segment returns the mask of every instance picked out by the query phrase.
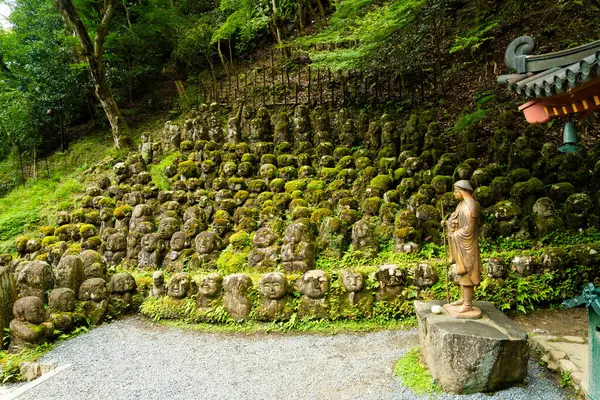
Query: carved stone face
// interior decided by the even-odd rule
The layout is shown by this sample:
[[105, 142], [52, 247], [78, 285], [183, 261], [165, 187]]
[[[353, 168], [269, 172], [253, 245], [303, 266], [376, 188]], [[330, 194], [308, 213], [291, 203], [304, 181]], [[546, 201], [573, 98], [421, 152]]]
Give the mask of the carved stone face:
[[205, 231], [200, 233], [196, 238], [195, 242], [196, 246], [196, 249], [199, 254], [209, 254], [219, 250], [220, 248], [219, 239], [214, 232], [209, 232]]
[[62, 312], [70, 312], [74, 311], [76, 304], [76, 299], [75, 292], [70, 289], [66, 288], [59, 288], [54, 290], [50, 293], [48, 297], [48, 301], [50, 309]]
[[162, 240], [160, 236], [156, 233], [151, 233], [143, 236], [141, 243], [142, 249], [148, 253], [151, 253], [159, 249], [159, 243]]
[[204, 174], [208, 174], [214, 172], [215, 167], [214, 164], [214, 163], [206, 161], [201, 164], [201, 172]]
[[174, 275], [171, 279], [168, 286], [168, 296], [176, 298], [183, 298], [187, 296], [191, 289], [191, 280], [190, 276], [186, 273], [180, 273]]
[[108, 291], [106, 286], [106, 282], [101, 278], [91, 278], [82, 283], [80, 288], [79, 295], [80, 300], [85, 301], [91, 300], [96, 302], [100, 302], [108, 297]]
[[506, 275], [507, 269], [506, 265], [502, 259], [496, 258], [489, 258], [486, 264], [486, 271], [488, 276], [492, 278], [502, 278]]
[[122, 293], [133, 292], [136, 290], [137, 286], [136, 282], [133, 276], [129, 273], [125, 272], [126, 273], [118, 273], [112, 276], [109, 285], [109, 290], [113, 293]]
[[158, 235], [164, 240], [169, 240], [172, 236], [179, 228], [179, 221], [174, 218], [163, 218], [159, 224], [158, 231]]
[[306, 225], [299, 223], [293, 223], [287, 227], [284, 238], [284, 242], [288, 244], [295, 243], [299, 243], [305, 241], [309, 241], [311, 236], [308, 228]]
[[44, 322], [45, 316], [45, 312], [43, 303], [41, 299], [37, 297], [33, 296], [29, 296], [20, 299], [15, 302], [13, 307], [13, 311], [15, 318], [21, 321], [26, 321], [32, 324], [38, 325]]
[[266, 227], [262, 227], [255, 234], [253, 241], [253, 247], [260, 248], [264, 248], [268, 247], [272, 245], [276, 242], [277, 238], [271, 229]]
[[164, 285], [164, 273], [161, 271], [155, 271], [152, 278], [153, 280], [153, 286], [156, 287], [163, 287]]
[[324, 297], [329, 289], [329, 283], [328, 278], [324, 271], [318, 270], [307, 271], [303, 276], [302, 275], [300, 288], [302, 293], [308, 297], [314, 299], [319, 299]]
[[417, 287], [429, 287], [434, 285], [437, 281], [438, 277], [434, 268], [430, 264], [426, 263], [420, 263], [415, 267], [414, 274], [414, 282]]
[[454, 194], [456, 199], [460, 201], [461, 200], [463, 200], [463, 191], [460, 189], [455, 187], [454, 190]]
[[183, 250], [186, 246], [186, 236], [185, 232], [175, 232], [171, 238], [170, 243], [170, 248], [175, 251], [179, 251]]
[[342, 271], [342, 276], [343, 284], [347, 292], [361, 292], [364, 288], [364, 274], [359, 272], [351, 271]]
[[364, 238], [371, 236], [371, 230], [369, 225], [367, 221], [362, 220], [355, 222], [353, 229], [353, 237], [357, 239]]
[[183, 227], [185, 235], [190, 238], [197, 236], [199, 232], [200, 233], [203, 228], [203, 225], [200, 220], [193, 218], [191, 218], [185, 222], [184, 227]]
[[234, 274], [226, 277], [224, 281], [223, 286], [226, 292], [234, 293], [241, 295], [245, 295], [247, 291], [252, 285], [251, 279], [248, 275], [242, 274]]
[[405, 275], [403, 271], [399, 269], [398, 265], [391, 264], [381, 266], [379, 270], [376, 275], [378, 280], [382, 286], [399, 286], [403, 284], [405, 279]]
[[223, 237], [230, 229], [230, 225], [228, 221], [223, 219], [218, 219], [214, 221], [212, 225], [212, 229], [215, 233], [221, 237]]
[[264, 275], [261, 279], [259, 285], [259, 289], [263, 295], [265, 297], [271, 300], [277, 300], [281, 299], [285, 296], [287, 289], [287, 280], [284, 274], [277, 272], [272, 272]]
[[212, 274], [205, 277], [200, 284], [199, 288], [199, 292], [203, 297], [213, 298], [217, 296], [221, 293], [222, 289], [223, 279], [220, 275], [216, 274]]

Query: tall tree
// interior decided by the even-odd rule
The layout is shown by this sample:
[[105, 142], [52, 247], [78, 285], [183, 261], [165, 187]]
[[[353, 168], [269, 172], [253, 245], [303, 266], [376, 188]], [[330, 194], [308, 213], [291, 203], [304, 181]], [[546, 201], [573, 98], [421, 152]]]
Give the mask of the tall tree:
[[55, 0], [58, 9], [66, 20], [71, 24], [75, 34], [79, 41], [84, 55], [89, 65], [95, 89], [96, 94], [103, 107], [112, 129], [114, 144], [116, 148], [120, 148], [122, 145], [123, 136], [128, 129], [127, 125], [115, 100], [107, 81], [103, 60], [103, 53], [104, 41], [108, 32], [109, 25], [115, 14], [117, 4], [117, 0], [107, 0], [105, 9], [99, 27], [97, 28], [93, 43], [86, 27], [82, 21], [78, 12], [74, 5], [72, 0]]

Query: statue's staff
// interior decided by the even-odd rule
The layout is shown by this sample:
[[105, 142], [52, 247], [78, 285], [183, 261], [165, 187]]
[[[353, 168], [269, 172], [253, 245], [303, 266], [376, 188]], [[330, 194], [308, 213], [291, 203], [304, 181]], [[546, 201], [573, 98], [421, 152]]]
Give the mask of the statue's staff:
[[446, 237], [446, 218], [445, 218], [443, 202], [441, 202], [442, 224], [443, 235], [444, 257], [444, 262], [446, 270], [446, 290], [447, 304], [450, 304], [449, 283], [448, 281], [449, 275], [449, 270], [448, 253]]

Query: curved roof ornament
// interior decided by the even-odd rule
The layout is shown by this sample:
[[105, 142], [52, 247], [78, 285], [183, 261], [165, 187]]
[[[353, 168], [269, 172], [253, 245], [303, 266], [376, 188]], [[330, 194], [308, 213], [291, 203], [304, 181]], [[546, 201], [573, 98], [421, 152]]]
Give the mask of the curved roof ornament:
[[535, 41], [533, 37], [527, 36], [520, 36], [512, 41], [506, 50], [504, 59], [507, 66], [514, 71], [520, 74], [527, 73], [526, 61], [527, 57], [535, 48]]

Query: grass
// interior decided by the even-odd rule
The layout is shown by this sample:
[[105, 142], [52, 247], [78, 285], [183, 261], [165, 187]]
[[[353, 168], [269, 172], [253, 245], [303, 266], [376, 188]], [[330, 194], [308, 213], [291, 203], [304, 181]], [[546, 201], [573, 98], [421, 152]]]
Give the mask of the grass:
[[340, 320], [336, 321], [324, 320], [293, 320], [282, 322], [262, 322], [250, 320], [245, 322], [221, 324], [201, 323], [191, 324], [176, 320], [162, 320], [157, 322], [158, 324], [169, 327], [174, 327], [210, 333], [281, 333], [290, 332], [324, 334], [336, 334], [352, 332], [371, 332], [381, 330], [388, 330], [392, 329], [399, 330], [409, 329], [416, 326], [416, 318], [408, 318], [401, 320], [391, 320], [384, 323], [366, 320], [358, 321]]
[[402, 379], [402, 384], [416, 394], [432, 394], [441, 393], [441, 391], [435, 383], [426, 367], [421, 363], [420, 348], [419, 346], [415, 346], [406, 353], [396, 364], [394, 368], [394, 374]]
[[81, 326], [67, 334], [61, 334], [56, 342], [42, 344], [32, 349], [24, 349], [17, 353], [10, 353], [7, 351], [0, 351], [0, 383], [15, 382], [21, 380], [19, 365], [22, 362], [31, 362], [36, 361], [53, 349], [57, 343], [73, 338], [83, 333], [88, 332], [89, 328], [85, 326]]

